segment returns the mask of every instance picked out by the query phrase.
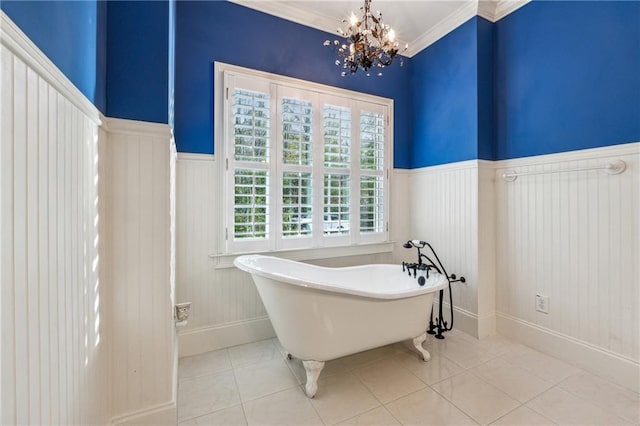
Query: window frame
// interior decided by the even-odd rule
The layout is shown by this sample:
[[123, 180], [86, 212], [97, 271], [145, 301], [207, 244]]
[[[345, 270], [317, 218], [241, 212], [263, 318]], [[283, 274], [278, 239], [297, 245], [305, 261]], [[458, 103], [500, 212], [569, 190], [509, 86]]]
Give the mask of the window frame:
[[[315, 252], [324, 249], [359, 246], [369, 244], [389, 243], [391, 169], [393, 164], [393, 100], [334, 87], [222, 63], [214, 62], [214, 124], [214, 144], [218, 167], [217, 176], [217, 198], [222, 201], [218, 220], [219, 228], [216, 253], [222, 255], [301, 251], [307, 250]], [[331, 169], [324, 167], [324, 143], [322, 134], [314, 135], [312, 140], [313, 176], [312, 186], [313, 202], [313, 233], [311, 238], [283, 238], [281, 225], [282, 213], [282, 174], [297, 168], [283, 166], [282, 148], [273, 148], [276, 154], [268, 164], [270, 187], [268, 204], [270, 209], [269, 228], [269, 238], [259, 241], [233, 241], [233, 184], [234, 174], [232, 146], [227, 136], [233, 116], [231, 109], [227, 107], [228, 98], [232, 96], [228, 76], [254, 79], [269, 87], [271, 110], [270, 121], [270, 145], [282, 144], [282, 111], [280, 107], [273, 108], [286, 94], [276, 98], [277, 86], [284, 93], [302, 91], [314, 97], [314, 119], [322, 115], [326, 99], [336, 99], [351, 109], [351, 166], [347, 173], [350, 177], [350, 231], [348, 235], [325, 236], [323, 230], [324, 207], [323, 194], [324, 173]], [[383, 180], [383, 232], [360, 233], [361, 202], [360, 197], [360, 125], [362, 111], [376, 112], [382, 111], [385, 118], [383, 168], [377, 173]], [[317, 174], [317, 162], [322, 162], [323, 173]], [[370, 170], [361, 176], [371, 176]]]

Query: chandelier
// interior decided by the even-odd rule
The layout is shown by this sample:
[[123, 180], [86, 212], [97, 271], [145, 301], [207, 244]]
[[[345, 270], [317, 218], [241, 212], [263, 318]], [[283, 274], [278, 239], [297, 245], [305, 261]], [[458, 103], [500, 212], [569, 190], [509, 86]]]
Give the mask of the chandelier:
[[[334, 64], [343, 67], [342, 76], [353, 74], [360, 68], [369, 76], [372, 68], [382, 68], [391, 65], [395, 56], [399, 53], [398, 43], [395, 39], [395, 32], [391, 27], [382, 22], [382, 15], [378, 10], [374, 15], [370, 9], [371, 0], [365, 0], [364, 6], [360, 8], [363, 12], [361, 20], [352, 12], [350, 18], [342, 21], [349, 24], [346, 31], [340, 28], [337, 30], [338, 34], [346, 39], [343, 43], [338, 40], [324, 42], [324, 46], [331, 46], [336, 49], [339, 57]], [[408, 49], [408, 44], [404, 47], [403, 52]], [[378, 71], [377, 76], [382, 75], [382, 71]], [[400, 58], [401, 66], [403, 60]]]

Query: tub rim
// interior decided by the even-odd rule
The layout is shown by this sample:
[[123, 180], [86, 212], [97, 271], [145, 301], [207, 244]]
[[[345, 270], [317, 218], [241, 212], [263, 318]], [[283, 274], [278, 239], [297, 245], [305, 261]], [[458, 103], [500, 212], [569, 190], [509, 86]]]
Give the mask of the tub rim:
[[[259, 259], [275, 259], [279, 262], [296, 264], [303, 263], [288, 259], [265, 255], [241, 255], [234, 260], [234, 265], [240, 270], [266, 278], [275, 280], [305, 288], [320, 290], [328, 292], [345, 294], [376, 299], [392, 300], [408, 298], [430, 293], [443, 289], [448, 285], [448, 281], [445, 276], [436, 272], [431, 272], [431, 274], [440, 276], [436, 284], [428, 286], [418, 286], [416, 281], [416, 288], [408, 291], [404, 290], [400, 292], [387, 292], [383, 293], [345, 287], [339, 287], [316, 281], [305, 281], [292, 276], [281, 273], [267, 271], [259, 267], [256, 263]], [[308, 264], [304, 264], [320, 269], [341, 270], [346, 270], [361, 269], [367, 266], [374, 266], [387, 265], [400, 268], [400, 265], [388, 264], [373, 264], [344, 267], [326, 267]]]

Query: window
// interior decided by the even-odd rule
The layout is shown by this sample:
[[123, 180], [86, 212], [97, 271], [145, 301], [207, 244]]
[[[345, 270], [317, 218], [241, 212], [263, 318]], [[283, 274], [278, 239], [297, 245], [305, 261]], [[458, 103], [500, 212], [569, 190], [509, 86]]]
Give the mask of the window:
[[392, 107], [390, 100], [267, 74], [225, 66], [222, 76], [224, 125], [217, 149], [224, 158], [223, 189], [225, 204], [223, 219], [226, 253], [284, 250], [341, 246], [388, 241], [388, 171], [391, 153], [389, 119]]

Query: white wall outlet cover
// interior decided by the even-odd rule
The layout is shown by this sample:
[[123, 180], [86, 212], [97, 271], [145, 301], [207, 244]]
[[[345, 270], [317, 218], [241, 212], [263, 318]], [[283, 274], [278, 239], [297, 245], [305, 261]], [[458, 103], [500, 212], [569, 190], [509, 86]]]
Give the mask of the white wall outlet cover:
[[535, 299], [535, 307], [536, 311], [548, 314], [549, 312], [549, 297], [544, 295], [538, 294], [536, 294]]
[[175, 305], [175, 316], [177, 321], [180, 322], [186, 322], [190, 316], [191, 302], [187, 302], [185, 303], [180, 303]]

